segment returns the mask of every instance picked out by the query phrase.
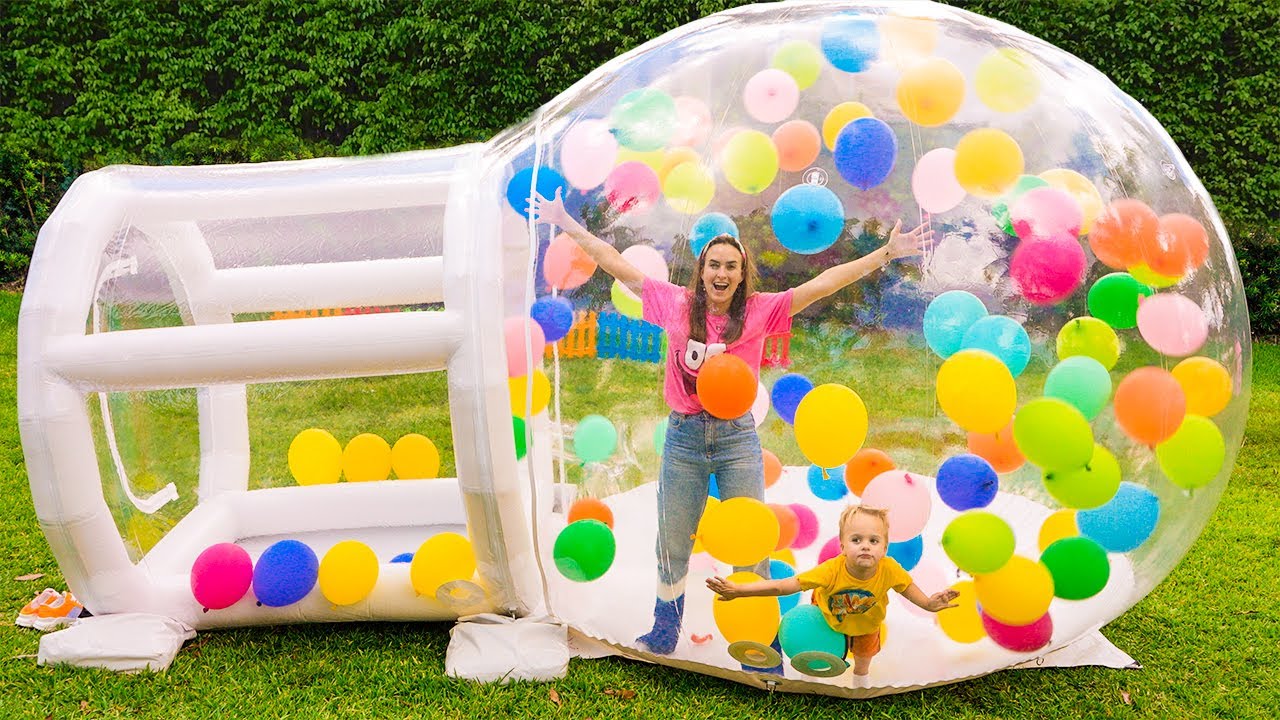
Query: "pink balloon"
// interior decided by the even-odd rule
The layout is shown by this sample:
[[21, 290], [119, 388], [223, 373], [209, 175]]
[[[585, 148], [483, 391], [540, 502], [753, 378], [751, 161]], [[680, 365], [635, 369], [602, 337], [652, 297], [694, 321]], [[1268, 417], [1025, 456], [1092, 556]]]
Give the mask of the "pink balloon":
[[638, 161], [628, 161], [618, 165], [609, 173], [604, 182], [605, 196], [612, 208], [620, 213], [643, 213], [648, 211], [656, 202], [660, 196], [660, 183], [656, 172], [646, 164]]
[[591, 189], [603, 183], [613, 167], [618, 148], [616, 137], [611, 133], [608, 123], [602, 120], [586, 120], [573, 126], [564, 136], [560, 157], [562, 174], [570, 184], [580, 189]]
[[203, 608], [214, 610], [229, 607], [239, 601], [247, 592], [252, 582], [253, 574], [252, 562], [247, 551], [233, 543], [218, 543], [203, 550], [193, 564], [190, 575], [190, 585], [193, 596]]
[[[643, 245], [633, 245], [622, 251], [621, 256], [647, 277], [665, 281], [669, 279], [669, 272], [667, 264], [662, 254], [651, 246]], [[638, 302], [641, 298], [622, 283], [618, 283], [617, 287], [624, 295]]]
[[781, 69], [771, 68], [758, 72], [748, 80], [743, 91], [743, 101], [748, 114], [760, 122], [769, 123], [779, 122], [792, 114], [796, 109], [799, 98], [799, 89], [793, 77]]
[[891, 470], [879, 474], [869, 482], [861, 495], [861, 503], [867, 506], [887, 509], [889, 522], [889, 542], [902, 542], [913, 538], [922, 532], [928, 520], [931, 510], [931, 496], [932, 484], [923, 477], [900, 470]]
[[[913, 582], [922, 590], [926, 597], [947, 589], [949, 585], [947, 575], [936, 563], [929, 561], [923, 561], [910, 571]], [[934, 618], [934, 613], [920, 608], [900, 594], [897, 594], [901, 604], [911, 613], [924, 618]]]
[[769, 400], [769, 393], [764, 387], [762, 383], [758, 383], [755, 401], [752, 406], [751, 411], [755, 425], [758, 428], [766, 418], [770, 407]]
[[1188, 356], [1197, 352], [1206, 341], [1209, 329], [1207, 319], [1203, 311], [1195, 302], [1180, 294], [1163, 293], [1139, 299], [1137, 322], [1140, 334], [1151, 347], [1166, 355], [1178, 357]]
[[981, 617], [984, 628], [989, 636], [997, 645], [1015, 652], [1032, 652], [1045, 646], [1050, 642], [1053, 631], [1053, 625], [1050, 615], [1046, 614], [1031, 624], [1023, 626], [1012, 626], [1001, 623], [982, 613]]
[[1018, 245], [1011, 258], [1009, 271], [1018, 289], [1029, 302], [1039, 305], [1049, 305], [1059, 302], [1072, 294], [1083, 283], [1086, 267], [1086, 256], [1078, 240], [1071, 235], [1060, 235], [1048, 239], [1023, 241]]
[[797, 516], [799, 528], [796, 538], [793, 542], [791, 547], [797, 549], [806, 548], [815, 541], [819, 532], [820, 524], [815, 512], [807, 506], [799, 503], [794, 503], [789, 506]]
[[549, 243], [543, 261], [543, 276], [551, 287], [561, 290], [572, 289], [580, 286], [588, 280], [598, 267], [594, 260], [567, 234], [561, 233]]
[[949, 211], [958, 205], [966, 197], [966, 192], [955, 177], [954, 168], [956, 153], [952, 148], [938, 148], [928, 152], [918, 160], [912, 174], [912, 191], [921, 209], [931, 213], [939, 213]]
[[679, 96], [674, 99], [676, 110], [676, 125], [669, 143], [674, 147], [678, 146], [695, 147], [700, 146], [708, 140], [711, 124], [711, 116], [708, 107], [701, 99], [690, 96]]
[[1016, 234], [1023, 240], [1041, 240], [1064, 236], [1077, 237], [1083, 222], [1083, 213], [1077, 201], [1068, 193], [1053, 187], [1039, 187], [1027, 191], [1009, 208], [1011, 223]]
[[837, 536], [828, 540], [820, 550], [818, 558], [818, 563], [820, 564], [841, 554], [839, 537]]
[[[530, 317], [507, 317], [504, 322], [504, 336], [509, 377], [521, 377], [527, 375], [530, 369], [526, 353], [531, 353], [535, 365], [539, 363], [545, 349], [545, 335], [540, 325]], [[526, 350], [526, 333], [528, 337], [528, 345], [530, 349]]]

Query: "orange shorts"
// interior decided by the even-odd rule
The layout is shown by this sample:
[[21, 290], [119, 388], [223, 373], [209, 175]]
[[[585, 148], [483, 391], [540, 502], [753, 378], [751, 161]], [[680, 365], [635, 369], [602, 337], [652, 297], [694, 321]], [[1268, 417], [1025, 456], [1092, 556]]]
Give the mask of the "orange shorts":
[[874, 657], [881, 650], [881, 634], [879, 630], [863, 635], [851, 636], [847, 636], [847, 653], [856, 658], [867, 658]]

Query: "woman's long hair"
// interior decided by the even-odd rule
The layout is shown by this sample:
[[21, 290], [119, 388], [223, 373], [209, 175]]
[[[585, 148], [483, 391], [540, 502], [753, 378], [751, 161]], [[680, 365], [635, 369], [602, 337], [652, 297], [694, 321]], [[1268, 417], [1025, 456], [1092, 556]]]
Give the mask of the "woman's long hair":
[[689, 286], [691, 293], [688, 316], [688, 326], [690, 339], [705, 343], [707, 338], [706, 333], [707, 301], [706, 292], [702, 277], [708, 251], [717, 244], [728, 244], [742, 254], [742, 279], [731, 301], [723, 341], [727, 344], [736, 341], [742, 334], [745, 318], [746, 299], [755, 292], [756, 270], [750, 254], [738, 239], [729, 234], [721, 234], [711, 239], [700, 253], [697, 266]]

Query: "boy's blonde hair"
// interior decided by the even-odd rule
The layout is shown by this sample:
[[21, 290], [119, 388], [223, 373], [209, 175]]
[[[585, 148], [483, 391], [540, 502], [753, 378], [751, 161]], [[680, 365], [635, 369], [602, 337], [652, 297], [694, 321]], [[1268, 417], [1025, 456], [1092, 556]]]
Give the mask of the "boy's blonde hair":
[[889, 532], [888, 510], [883, 508], [875, 508], [858, 504], [848, 506], [843, 510], [839, 520], [839, 530], [842, 541], [845, 535], [847, 523], [857, 514], [863, 514], [872, 516], [880, 519], [883, 525], [886, 538], [887, 539]]

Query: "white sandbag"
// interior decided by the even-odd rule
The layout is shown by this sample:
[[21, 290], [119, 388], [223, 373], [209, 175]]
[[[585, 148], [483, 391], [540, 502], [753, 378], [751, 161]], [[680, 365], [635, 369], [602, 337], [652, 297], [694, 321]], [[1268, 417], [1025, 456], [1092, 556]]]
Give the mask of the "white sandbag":
[[81, 619], [66, 629], [44, 635], [39, 642], [38, 665], [63, 664], [84, 667], [97, 667], [122, 672], [149, 670], [160, 671], [168, 667], [183, 644], [197, 634], [192, 628], [173, 618], [148, 613], [121, 613]]
[[512, 680], [550, 681], [566, 676], [570, 654], [567, 627], [545, 616], [514, 619], [496, 614], [480, 614], [463, 617], [453, 629], [445, 660], [446, 672], [449, 676], [487, 682], [505, 683]]

